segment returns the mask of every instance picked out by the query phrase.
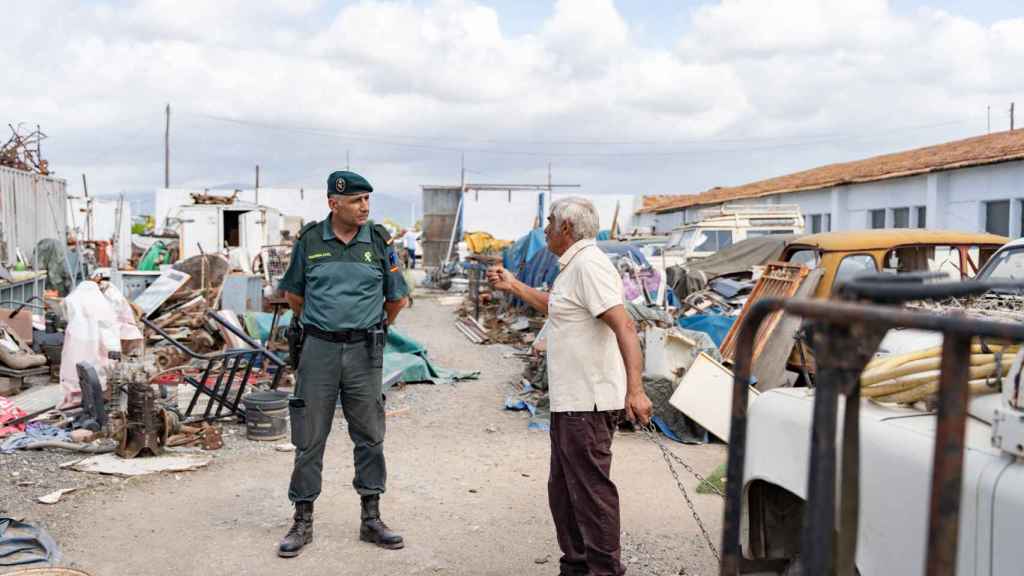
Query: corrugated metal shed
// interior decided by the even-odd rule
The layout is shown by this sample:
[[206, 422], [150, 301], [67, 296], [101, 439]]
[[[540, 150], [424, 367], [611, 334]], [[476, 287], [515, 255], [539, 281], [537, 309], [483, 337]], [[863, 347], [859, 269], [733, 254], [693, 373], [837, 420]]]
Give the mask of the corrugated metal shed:
[[443, 262], [446, 256], [453, 228], [456, 224], [459, 202], [462, 193], [461, 186], [447, 187], [442, 186], [434, 187], [423, 186], [423, 204], [424, 208], [422, 245], [424, 266], [438, 266]]
[[43, 238], [55, 238], [66, 242], [67, 226], [67, 203], [66, 180], [8, 168], [0, 166], [0, 238], [2, 242], [0, 249], [0, 259], [11, 264], [15, 259], [15, 250], [19, 247], [26, 258], [30, 258], [36, 243]]

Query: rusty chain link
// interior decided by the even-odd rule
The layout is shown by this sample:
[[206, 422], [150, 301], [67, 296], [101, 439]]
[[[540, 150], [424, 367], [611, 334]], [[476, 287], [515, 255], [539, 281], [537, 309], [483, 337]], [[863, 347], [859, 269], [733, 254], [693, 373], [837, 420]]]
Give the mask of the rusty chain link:
[[660, 442], [649, 427], [640, 428], [650, 441], [658, 447], [678, 487], [710, 550], [717, 561], [721, 561], [719, 553], [707, 529], [699, 515], [691, 498], [673, 463], [673, 459], [677, 462], [700, 482], [707, 485], [718, 495], [724, 497], [722, 492], [698, 473], [677, 455], [672, 452]]

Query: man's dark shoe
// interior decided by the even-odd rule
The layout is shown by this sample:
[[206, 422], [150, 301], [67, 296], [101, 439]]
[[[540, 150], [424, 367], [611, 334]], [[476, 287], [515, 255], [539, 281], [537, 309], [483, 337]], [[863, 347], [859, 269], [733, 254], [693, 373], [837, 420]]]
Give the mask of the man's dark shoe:
[[380, 518], [378, 495], [361, 496], [362, 510], [361, 517], [362, 521], [360, 529], [360, 540], [372, 543], [387, 549], [399, 549], [404, 547], [404, 541], [401, 536], [391, 531]]
[[286, 535], [280, 542], [278, 548], [278, 556], [288, 558], [298, 556], [304, 546], [312, 542], [313, 534], [313, 502], [296, 502], [292, 526]]

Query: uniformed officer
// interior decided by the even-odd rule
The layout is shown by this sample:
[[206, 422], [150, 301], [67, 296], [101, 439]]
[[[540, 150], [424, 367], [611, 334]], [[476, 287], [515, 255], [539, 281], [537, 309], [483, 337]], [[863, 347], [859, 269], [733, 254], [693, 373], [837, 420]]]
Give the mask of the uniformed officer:
[[283, 557], [296, 557], [304, 546], [312, 541], [313, 503], [320, 493], [324, 451], [339, 396], [354, 448], [354, 487], [362, 499], [360, 539], [390, 549], [403, 548], [403, 538], [389, 529], [380, 518], [379, 497], [385, 490], [386, 472], [383, 448], [385, 421], [382, 376], [383, 347], [386, 326], [393, 324], [409, 293], [387, 230], [368, 220], [371, 184], [361, 176], [351, 171], [337, 171], [328, 176], [327, 191], [331, 214], [323, 221], [306, 224], [294, 246], [290, 266], [279, 284], [303, 328], [303, 347], [298, 365], [296, 389], [290, 403], [293, 443], [297, 448], [288, 496], [295, 506], [293, 525], [279, 545], [278, 554]]

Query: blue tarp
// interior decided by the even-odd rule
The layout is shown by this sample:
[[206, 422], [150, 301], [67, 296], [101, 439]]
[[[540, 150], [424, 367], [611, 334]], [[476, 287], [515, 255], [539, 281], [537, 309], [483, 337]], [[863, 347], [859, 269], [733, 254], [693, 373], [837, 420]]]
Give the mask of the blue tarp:
[[735, 321], [735, 317], [719, 315], [694, 315], [690, 316], [680, 317], [678, 321], [679, 326], [683, 328], [707, 333], [711, 338], [716, 346], [720, 347], [722, 342]]
[[513, 272], [519, 280], [532, 287], [540, 287], [546, 284], [550, 286], [553, 282], [558, 273], [558, 258], [547, 249], [543, 230], [535, 229], [504, 250], [503, 255], [503, 264], [505, 268]]
[[503, 254], [503, 264], [505, 268], [517, 273], [523, 265], [531, 260], [536, 253], [546, 249], [546, 240], [542, 229], [537, 228], [532, 230], [526, 235], [519, 239], [510, 246], [504, 249]]

